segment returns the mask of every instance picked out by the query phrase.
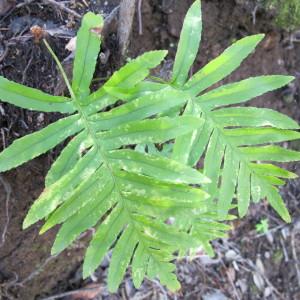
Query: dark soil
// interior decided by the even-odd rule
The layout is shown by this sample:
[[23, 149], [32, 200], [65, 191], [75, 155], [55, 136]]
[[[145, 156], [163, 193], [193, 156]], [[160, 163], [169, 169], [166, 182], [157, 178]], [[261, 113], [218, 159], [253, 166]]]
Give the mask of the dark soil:
[[[182, 291], [176, 295], [170, 294], [156, 282], [145, 282], [140, 290], [135, 290], [129, 278], [125, 279], [117, 294], [109, 295], [106, 289], [107, 262], [103, 263], [95, 275], [94, 284], [89, 280], [81, 282], [80, 267], [87, 238], [80, 239], [70, 248], [57, 257], [50, 258], [50, 250], [55, 234], [55, 229], [41, 236], [38, 233], [40, 224], [22, 231], [21, 224], [30, 206], [43, 190], [45, 174], [63, 146], [59, 146], [50, 152], [16, 169], [1, 175], [0, 179], [0, 230], [1, 234], [0, 243], [0, 299], [42, 299], [47, 296], [83, 288], [87, 290], [67, 295], [64, 299], [223, 299], [275, 299], [300, 299], [300, 263], [298, 259], [300, 255], [300, 228], [299, 181], [290, 182], [282, 191], [293, 217], [292, 225], [284, 225], [272, 210], [263, 203], [252, 208], [247, 218], [234, 223], [234, 229], [229, 239], [214, 242], [218, 257], [212, 261], [201, 254], [194, 261], [182, 261], [178, 263], [178, 272], [182, 285]], [[271, 17], [265, 11], [258, 11], [254, 25], [252, 10], [242, 4], [238, 4], [233, 0], [203, 0], [204, 23], [202, 45], [194, 71], [219, 54], [234, 41], [247, 35], [264, 32], [266, 38], [240, 68], [222, 82], [237, 81], [247, 77], [265, 74], [291, 74], [298, 78], [287, 88], [255, 100], [252, 104], [272, 108], [288, 114], [300, 122], [299, 96], [300, 44], [291, 42], [293, 34], [274, 28]], [[41, 0], [23, 5], [11, 9], [0, 17], [0, 74], [11, 80], [52, 93], [61, 92], [60, 82], [55, 65], [42, 43], [35, 41], [29, 30], [32, 25], [46, 25], [47, 29], [60, 29], [61, 34], [47, 38], [62, 61], [70, 55], [65, 46], [69, 39], [64, 37], [74, 35], [79, 25], [79, 19], [50, 5], [41, 5]], [[167, 0], [143, 0], [142, 5], [143, 35], [138, 32], [139, 23], [136, 19], [128, 53], [132, 58], [148, 50], [159, 49], [170, 49], [170, 54], [162, 69], [157, 71], [167, 78], [171, 68], [184, 15], [193, 1]], [[26, 111], [4, 103], [0, 103], [0, 150], [5, 148], [17, 138], [37, 130], [58, 119], [60, 115]], [[119, 65], [116, 34], [112, 31], [106, 38], [103, 51], [110, 54], [108, 62], [104, 64], [99, 63], [96, 77], [101, 78], [99, 84]], [[86, 10], [101, 11], [107, 15], [119, 1], [86, 1], [65, 1], [67, 5], [82, 16]], [[266, 235], [258, 235], [254, 227], [263, 218], [268, 218], [271, 231]], [[300, 150], [300, 144], [295, 142], [292, 147]], [[289, 166], [297, 171], [299, 167]]]

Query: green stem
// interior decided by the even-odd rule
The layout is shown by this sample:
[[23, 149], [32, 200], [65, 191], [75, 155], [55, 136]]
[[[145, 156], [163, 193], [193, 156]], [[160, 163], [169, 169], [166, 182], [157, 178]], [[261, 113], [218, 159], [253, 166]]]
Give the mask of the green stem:
[[72, 99], [76, 100], [74, 99], [76, 98], [71, 86], [71, 85], [67, 76], [58, 58], [48, 43], [46, 39], [43, 39], [43, 41], [46, 47], [51, 55], [55, 61], [61, 73], [66, 84]]

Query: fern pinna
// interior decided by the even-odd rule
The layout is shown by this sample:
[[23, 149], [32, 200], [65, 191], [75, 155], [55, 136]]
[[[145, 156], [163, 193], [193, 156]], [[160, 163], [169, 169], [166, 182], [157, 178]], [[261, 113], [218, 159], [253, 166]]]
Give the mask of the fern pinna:
[[[118, 71], [96, 92], [91, 93], [89, 88], [96, 64], [101, 41], [99, 33], [103, 24], [102, 17], [91, 13], [85, 15], [78, 33], [72, 84], [68, 80], [60, 63], [45, 40], [45, 44], [58, 64], [68, 87], [70, 97], [52, 96], [37, 90], [20, 85], [0, 77], [0, 96], [2, 100], [28, 109], [50, 112], [60, 112], [69, 115], [37, 132], [19, 139], [0, 154], [0, 172], [9, 170], [51, 149], [68, 137], [72, 138], [55, 162], [46, 177], [45, 190], [32, 206], [24, 221], [24, 229], [41, 219], [46, 220], [40, 232], [44, 232], [58, 224], [62, 223], [51, 252], [58, 253], [67, 247], [84, 231], [92, 227], [97, 227], [87, 250], [83, 266], [83, 277], [92, 275], [108, 250], [113, 249], [108, 278], [109, 290], [116, 291], [130, 263], [135, 287], [140, 286], [144, 277], [157, 278], [172, 291], [180, 288], [175, 273], [174, 257], [201, 246], [209, 253], [213, 253], [209, 241], [223, 236], [230, 227], [219, 222], [233, 218], [227, 213], [232, 206], [232, 199], [237, 197], [240, 216], [245, 215], [251, 198], [255, 202], [265, 197], [287, 222], [290, 218], [276, 187], [285, 182], [280, 178], [295, 178], [294, 174], [264, 161], [284, 162], [298, 160], [300, 156], [298, 152], [267, 144], [299, 138], [297, 123], [285, 116], [269, 109], [231, 106], [283, 86], [293, 79], [287, 76], [267, 76], [252, 78], [205, 92], [207, 88], [229, 75], [254, 49], [263, 36], [259, 35], [247, 37], [237, 42], [188, 80], [189, 70], [196, 57], [201, 37], [202, 21], [200, 0], [191, 6], [184, 22], [174, 66], [171, 83], [152, 82], [147, 79], [151, 68], [156, 67], [165, 57], [167, 51], [154, 51], [146, 53], [130, 62]], [[203, 155], [204, 159], [203, 173], [193, 168]], [[156, 150], [155, 143], [163, 144], [163, 151]], [[120, 99], [122, 104], [109, 110]]]

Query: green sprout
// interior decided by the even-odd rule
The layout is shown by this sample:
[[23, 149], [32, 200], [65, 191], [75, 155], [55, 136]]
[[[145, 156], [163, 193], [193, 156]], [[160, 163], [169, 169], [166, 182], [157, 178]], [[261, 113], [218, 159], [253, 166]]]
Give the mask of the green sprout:
[[266, 234], [269, 230], [269, 226], [268, 219], [263, 219], [258, 223], [257, 223], [255, 227], [256, 227], [256, 231], [259, 233]]

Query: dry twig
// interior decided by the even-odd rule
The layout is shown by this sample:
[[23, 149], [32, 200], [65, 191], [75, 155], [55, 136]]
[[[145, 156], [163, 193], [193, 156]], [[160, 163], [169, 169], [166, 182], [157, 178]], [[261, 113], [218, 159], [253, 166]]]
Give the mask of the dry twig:
[[295, 235], [294, 230], [291, 235], [291, 240], [292, 252], [293, 258], [295, 265], [297, 276], [298, 284], [300, 287], [300, 274], [299, 261], [297, 255], [295, 244]]
[[7, 232], [10, 219], [9, 216], [9, 204], [11, 197], [11, 189], [10, 185], [6, 182], [2, 176], [0, 176], [0, 182], [3, 186], [6, 193], [5, 210], [6, 219], [1, 237], [0, 248], [3, 247], [4, 243], [5, 243], [6, 237]]
[[138, 15], [139, 31], [139, 35], [142, 35], [143, 34], [143, 30], [142, 15], [142, 0], [138, 0]]
[[95, 287], [88, 288], [84, 288], [72, 291], [62, 293], [52, 296], [45, 298], [41, 299], [44, 300], [54, 300], [59, 299], [70, 296], [75, 295], [79, 293], [85, 292], [89, 292], [94, 291], [98, 289], [99, 291], [99, 286], [95, 286]]
[[81, 15], [79, 14], [75, 11], [67, 7], [62, 3], [52, 0], [44, 0], [42, 1], [46, 4], [49, 4], [57, 7], [61, 10], [73, 15], [74, 16], [79, 19], [81, 19]]
[[17, 4], [16, 7], [16, 8], [20, 8], [29, 4], [35, 1], [33, 0], [24, 0], [26, 1]]
[[2, 141], [2, 145], [3, 151], [6, 147], [5, 133], [3, 128], [0, 129], [1, 133]]
[[20, 282], [16, 283], [16, 285], [20, 286], [24, 286], [24, 284], [31, 280], [38, 275], [44, 270], [44, 268], [47, 264], [58, 256], [58, 254], [56, 255], [54, 255], [47, 258], [36, 270], [31, 273], [24, 279]]

